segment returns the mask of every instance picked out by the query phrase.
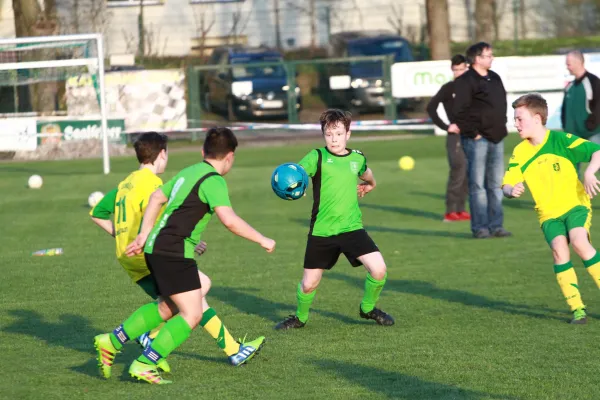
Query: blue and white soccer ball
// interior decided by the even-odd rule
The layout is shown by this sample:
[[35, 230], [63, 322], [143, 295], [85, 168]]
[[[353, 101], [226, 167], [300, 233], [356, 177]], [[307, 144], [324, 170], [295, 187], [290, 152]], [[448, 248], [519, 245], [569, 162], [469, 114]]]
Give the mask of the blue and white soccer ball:
[[277, 196], [285, 200], [296, 200], [300, 198], [305, 194], [309, 181], [308, 176], [304, 169], [299, 165], [294, 163], [285, 163], [277, 167], [272, 174], [271, 185], [273, 190]]

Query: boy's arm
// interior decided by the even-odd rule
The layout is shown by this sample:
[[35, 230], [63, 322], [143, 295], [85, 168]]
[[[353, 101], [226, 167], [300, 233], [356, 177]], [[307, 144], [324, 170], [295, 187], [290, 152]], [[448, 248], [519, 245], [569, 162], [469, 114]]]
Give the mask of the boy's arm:
[[449, 125], [442, 120], [438, 114], [437, 110], [440, 103], [442, 103], [446, 95], [445, 91], [448, 85], [444, 85], [431, 99], [428, 104], [426, 110], [429, 116], [432, 120], [436, 126], [445, 131], [448, 131]]
[[114, 213], [115, 207], [116, 196], [118, 189], [115, 189], [107, 193], [90, 212], [91, 219], [95, 223], [108, 233], [110, 235], [114, 237], [115, 232], [113, 220], [112, 222], [111, 217]]
[[257, 231], [245, 221], [237, 215], [231, 207], [227, 206], [217, 206], [214, 210], [218, 217], [225, 227], [233, 233], [248, 240], [259, 244], [269, 253], [275, 250], [275, 241], [264, 236]]
[[147, 239], [154, 225], [164, 203], [166, 203], [168, 199], [161, 189], [157, 189], [150, 197], [148, 204], [145, 211], [139, 234], [133, 242], [126, 247], [126, 255], [129, 256], [141, 254]]
[[509, 161], [508, 169], [505, 174], [503, 179], [502, 186], [503, 195], [508, 198], [518, 198], [524, 193], [525, 189], [523, 182], [524, 178], [521, 171], [520, 162], [514, 151]]
[[584, 177], [584, 186], [586, 191], [588, 195], [592, 198], [597, 195], [600, 191], [600, 182], [597, 178], [595, 174], [600, 168], [600, 150], [593, 153], [589, 164], [585, 172]]
[[361, 198], [371, 191], [376, 187], [376, 181], [373, 173], [371, 169], [367, 167], [364, 173], [358, 177], [363, 181], [363, 182], [357, 186], [358, 196]]

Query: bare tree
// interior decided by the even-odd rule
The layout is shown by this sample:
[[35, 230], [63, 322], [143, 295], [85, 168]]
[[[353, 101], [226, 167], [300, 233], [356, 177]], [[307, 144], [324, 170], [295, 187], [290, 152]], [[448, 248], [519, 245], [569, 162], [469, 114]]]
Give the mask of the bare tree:
[[206, 39], [209, 33], [216, 22], [215, 18], [214, 9], [210, 4], [210, 13], [211, 17], [208, 21], [206, 17], [208, 13], [208, 5], [203, 4], [199, 6], [194, 8], [193, 14], [195, 26], [196, 36], [198, 40], [199, 54], [201, 59], [204, 59], [205, 55], [206, 45]]
[[230, 31], [228, 35], [230, 41], [234, 43], [238, 43], [238, 38], [244, 33], [249, 21], [252, 11], [247, 12], [244, 20], [243, 16], [244, 16], [243, 6], [237, 6], [237, 10], [233, 12], [232, 17], [232, 26]]
[[403, 35], [403, 7], [392, 2], [390, 5], [391, 14], [388, 18], [388, 21], [398, 35]]
[[464, 6], [466, 15], [467, 29], [467, 30], [469, 41], [473, 41], [475, 39], [475, 35], [473, 23], [473, 16], [471, 10], [471, 8], [472, 0], [464, 0]]
[[527, 10], [525, 4], [525, 0], [520, 0], [519, 5], [519, 10], [520, 32], [520, 37], [522, 38], [526, 38], [527, 36], [527, 31], [526, 16]]
[[427, 24], [429, 32], [429, 40], [431, 52], [431, 56], [433, 60], [446, 60], [451, 57], [450, 48], [450, 37], [449, 16], [447, 0], [426, 0], [426, 8]]
[[494, 40], [500, 40], [500, 25], [503, 18], [508, 5], [509, 5], [509, 0], [492, 0], [493, 18]]
[[494, 29], [494, 4], [495, 0], [476, 0], [475, 13], [476, 28], [475, 32], [476, 40], [491, 43], [493, 39]]

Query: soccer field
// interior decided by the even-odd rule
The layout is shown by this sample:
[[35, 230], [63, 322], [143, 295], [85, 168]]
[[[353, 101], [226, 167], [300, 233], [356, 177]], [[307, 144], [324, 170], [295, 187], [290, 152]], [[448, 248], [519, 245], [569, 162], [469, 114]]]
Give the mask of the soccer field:
[[[0, 164], [0, 225], [2, 229], [0, 312], [0, 352], [3, 366], [0, 398], [13, 399], [119, 398], [128, 399], [174, 398], [335, 399], [598, 399], [600, 315], [600, 295], [578, 258], [574, 259], [582, 294], [591, 316], [587, 326], [567, 325], [570, 316], [555, 279], [551, 254], [540, 231], [529, 194], [518, 200], [505, 201], [506, 228], [515, 234], [509, 239], [472, 240], [468, 223], [442, 223], [447, 167], [444, 138], [428, 137], [415, 139], [349, 143], [364, 152], [378, 182], [377, 189], [360, 201], [365, 225], [386, 258], [389, 276], [378, 306], [397, 319], [393, 327], [380, 327], [357, 316], [365, 278], [365, 269], [353, 269], [344, 258], [326, 274], [318, 290], [307, 327], [287, 332], [273, 331], [274, 324], [295, 311], [295, 291], [302, 274], [305, 241], [312, 204], [311, 191], [301, 200], [286, 203], [275, 196], [270, 187], [270, 174], [278, 163], [297, 161], [318, 142], [267, 148], [240, 147], [234, 168], [226, 178], [235, 212], [278, 243], [275, 253], [269, 255], [257, 245], [232, 235], [214, 218], [204, 236], [209, 251], [197, 260], [201, 269], [213, 279], [208, 301], [235, 337], [266, 335], [268, 341], [262, 352], [245, 367], [234, 369], [212, 339], [200, 328], [169, 357], [174, 385], [159, 387], [132, 381], [127, 373], [128, 364], [139, 354], [139, 346], [131, 342], [117, 358], [111, 381], [100, 379], [96, 366], [93, 336], [111, 330], [149, 298], [130, 280], [114, 258], [114, 241], [89, 220], [87, 198], [92, 191], [107, 192], [137, 166], [135, 157], [113, 158], [111, 175], [101, 176], [101, 160], [89, 160]], [[186, 166], [201, 160], [199, 152], [172, 152], [164, 181]], [[396, 163], [402, 154], [416, 158], [415, 170], [403, 173]], [[65, 254], [52, 257], [31, 257], [33, 251], [62, 246]], [[40, 191], [26, 188], [28, 176], [42, 174], [45, 183]], [[514, 136], [506, 144], [507, 158], [516, 142]], [[599, 225], [594, 225], [591, 236], [600, 234]]]

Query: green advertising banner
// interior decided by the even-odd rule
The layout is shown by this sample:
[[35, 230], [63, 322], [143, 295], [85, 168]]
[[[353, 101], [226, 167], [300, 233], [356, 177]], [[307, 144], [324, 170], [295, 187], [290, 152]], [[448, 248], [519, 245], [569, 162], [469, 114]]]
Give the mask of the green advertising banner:
[[[44, 118], [37, 120], [37, 132], [40, 138], [40, 144], [57, 141], [61, 138], [66, 141], [92, 139], [102, 139], [101, 128], [101, 120], [96, 120], [69, 118]], [[115, 142], [122, 141], [122, 135], [125, 130], [124, 119], [108, 119], [108, 139]]]

